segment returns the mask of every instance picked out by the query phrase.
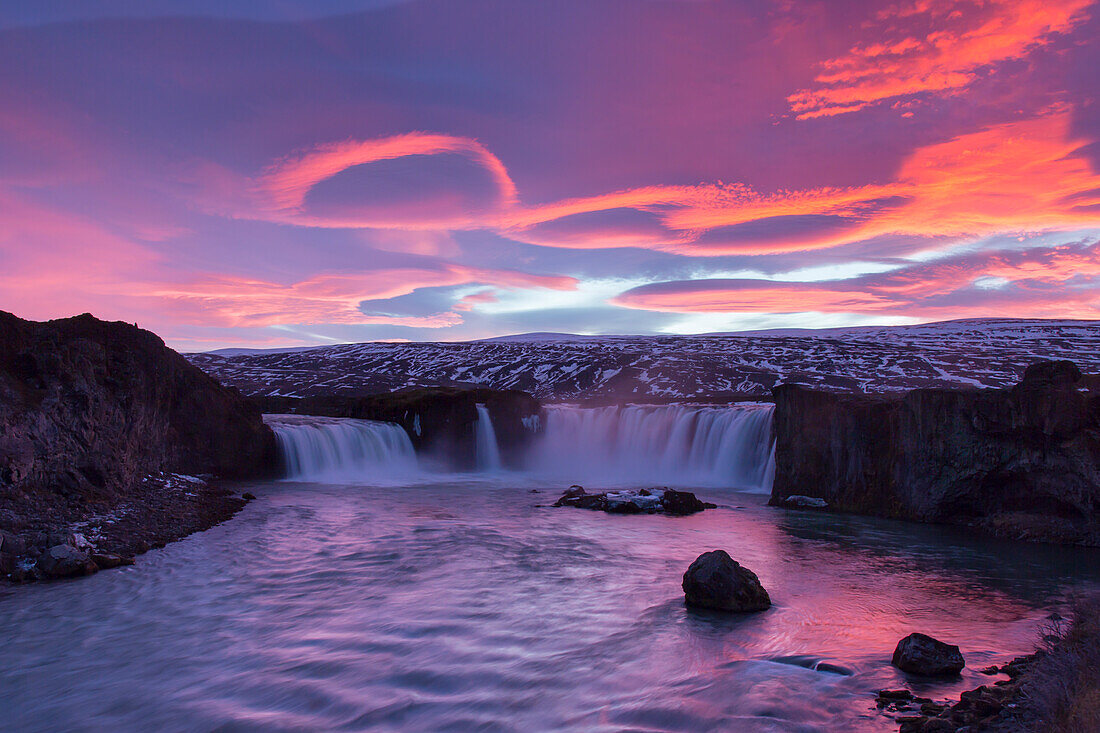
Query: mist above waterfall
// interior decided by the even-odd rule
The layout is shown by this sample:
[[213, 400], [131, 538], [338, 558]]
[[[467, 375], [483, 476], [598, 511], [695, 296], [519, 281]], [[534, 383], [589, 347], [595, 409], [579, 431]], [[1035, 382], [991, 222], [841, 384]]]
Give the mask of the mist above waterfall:
[[[475, 476], [552, 485], [580, 483], [591, 486], [667, 486], [736, 488], [744, 491], [769, 492], [774, 471], [774, 451], [771, 432], [772, 404], [741, 404], [721, 407], [689, 405], [646, 406], [635, 405], [588, 408], [566, 405], [547, 406], [545, 427], [519, 459], [517, 470], [504, 469], [497, 435], [487, 407], [478, 404], [478, 419], [474, 425]], [[439, 477], [425, 465], [420, 466], [408, 435], [396, 424], [352, 419], [270, 415], [266, 418], [278, 436], [290, 480], [348, 483]]]

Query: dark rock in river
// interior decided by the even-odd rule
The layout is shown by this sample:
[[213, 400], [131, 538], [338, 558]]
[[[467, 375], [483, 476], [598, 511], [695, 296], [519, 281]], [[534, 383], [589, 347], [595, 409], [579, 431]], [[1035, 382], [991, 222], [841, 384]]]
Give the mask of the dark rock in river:
[[49, 548], [39, 557], [35, 567], [43, 577], [52, 579], [73, 577], [92, 574], [98, 571], [98, 567], [88, 554], [69, 545], [61, 544]]
[[1071, 362], [1044, 362], [1028, 367], [1021, 382], [1011, 389], [920, 389], [901, 395], [875, 395], [823, 392], [791, 384], [775, 387], [776, 472], [771, 503], [780, 506], [796, 495], [823, 500], [832, 509], [923, 521], [973, 525], [1006, 537], [1084, 544], [1100, 543], [1100, 378], [1083, 376]]
[[913, 633], [899, 641], [893, 655], [892, 664], [905, 672], [927, 676], [948, 676], [957, 675], [965, 666], [964, 659], [958, 647], [940, 641], [921, 633]]
[[753, 572], [741, 566], [723, 550], [715, 550], [700, 555], [690, 566], [683, 576], [682, 584], [686, 605], [733, 612], [750, 612], [766, 610], [771, 604], [769, 596]]
[[699, 512], [716, 505], [699, 500], [693, 493], [663, 488], [618, 491], [588, 494], [582, 487], [574, 486], [568, 490], [554, 503], [552, 507], [571, 507], [595, 510], [621, 514], [666, 514], [676, 516], [683, 516]]

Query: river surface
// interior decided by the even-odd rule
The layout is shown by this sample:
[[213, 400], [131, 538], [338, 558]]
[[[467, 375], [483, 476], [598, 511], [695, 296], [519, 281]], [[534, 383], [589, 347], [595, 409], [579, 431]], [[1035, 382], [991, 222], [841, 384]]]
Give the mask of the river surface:
[[[260, 497], [227, 523], [141, 556], [136, 565], [73, 581], [0, 589], [0, 709], [6, 730], [214, 731], [393, 730], [883, 731], [897, 726], [874, 708], [873, 691], [908, 684], [919, 693], [938, 699], [992, 680], [976, 671], [1033, 650], [1045, 618], [1074, 591], [1100, 583], [1099, 553], [975, 538], [964, 530], [768, 508], [762, 496], [709, 488], [698, 493], [721, 507], [688, 517], [610, 515], [583, 510], [545, 508], [561, 490], [536, 492], [498, 480], [453, 479], [401, 487], [278, 483], [246, 487]], [[758, 574], [775, 603], [767, 613], [732, 617], [685, 609], [680, 588], [681, 574], [698, 554], [721, 547]], [[969, 665], [960, 679], [945, 684], [908, 680], [888, 664], [897, 639], [918, 630], [960, 645]]]

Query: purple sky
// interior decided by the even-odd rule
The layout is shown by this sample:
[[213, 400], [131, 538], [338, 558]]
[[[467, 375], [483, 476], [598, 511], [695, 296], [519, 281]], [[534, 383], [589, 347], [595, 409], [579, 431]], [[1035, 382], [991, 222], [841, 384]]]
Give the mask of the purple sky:
[[453, 340], [544, 330], [586, 333], [683, 333], [770, 327], [912, 322], [982, 316], [1100, 318], [1100, 7], [1082, 0], [907, 0], [898, 3], [681, 0], [389, 0], [277, 2], [38, 1], [0, 9], [0, 308], [35, 320], [87, 312], [152, 328], [176, 348], [261, 347], [378, 339]]

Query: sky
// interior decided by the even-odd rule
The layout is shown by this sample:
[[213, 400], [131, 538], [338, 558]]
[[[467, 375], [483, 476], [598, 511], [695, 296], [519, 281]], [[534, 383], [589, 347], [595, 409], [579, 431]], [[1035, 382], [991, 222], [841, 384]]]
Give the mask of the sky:
[[464, 340], [527, 332], [673, 334], [770, 328], [912, 323], [970, 317], [1100, 318], [1100, 6], [1084, 0], [911, 0], [887, 1], [701, 0], [42, 0], [0, 6], [0, 308], [37, 321], [87, 312], [148, 327], [177, 349], [264, 348], [372, 340]]

